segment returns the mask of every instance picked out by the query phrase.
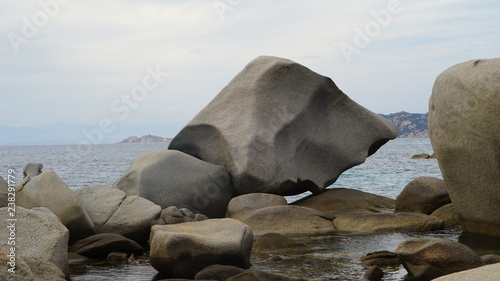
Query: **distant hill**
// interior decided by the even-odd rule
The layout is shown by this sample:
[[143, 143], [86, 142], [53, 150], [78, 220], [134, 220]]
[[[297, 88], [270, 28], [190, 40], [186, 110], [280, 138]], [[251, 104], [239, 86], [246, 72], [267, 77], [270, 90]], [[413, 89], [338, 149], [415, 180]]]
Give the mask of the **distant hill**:
[[381, 114], [380, 115], [392, 122], [398, 127], [399, 136], [397, 137], [404, 138], [420, 138], [429, 137], [428, 128], [428, 113], [423, 114], [421, 113], [410, 113], [403, 111], [402, 112], [392, 113], [387, 115]]
[[148, 134], [141, 137], [133, 136], [128, 137], [117, 143], [160, 143], [169, 142], [173, 139], [169, 138], [165, 138]]

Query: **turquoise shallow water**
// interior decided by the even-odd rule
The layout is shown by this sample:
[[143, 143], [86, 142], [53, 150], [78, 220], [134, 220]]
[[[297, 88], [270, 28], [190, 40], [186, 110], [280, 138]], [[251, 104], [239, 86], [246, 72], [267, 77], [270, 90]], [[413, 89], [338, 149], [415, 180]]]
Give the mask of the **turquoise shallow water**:
[[[361, 280], [366, 268], [358, 261], [359, 257], [369, 252], [383, 250], [394, 251], [398, 244], [410, 237], [429, 235], [443, 237], [457, 241], [460, 233], [459, 229], [426, 233], [392, 233], [372, 235], [360, 235], [350, 236], [340, 235], [298, 236], [293, 238], [314, 247], [311, 251], [268, 255], [255, 253], [252, 257], [253, 269], [326, 280]], [[95, 184], [111, 185], [125, 172], [136, 157], [149, 151], [167, 148], [167, 144], [110, 144], [93, 146], [90, 151], [78, 151], [76, 146], [55, 145], [51, 146], [0, 146], [0, 175], [5, 178], [8, 169], [15, 169], [20, 177], [25, 164], [31, 162], [41, 162], [44, 166], [44, 171], [53, 170], [60, 176], [69, 187], [75, 190], [84, 186]], [[397, 139], [389, 142], [363, 163], [343, 173], [338, 180], [330, 188], [340, 187], [351, 188], [389, 197], [395, 198], [410, 181], [419, 176], [432, 176], [442, 178], [436, 160], [410, 160], [411, 155], [422, 153], [433, 154], [429, 139], [424, 139]], [[147, 262], [147, 257], [143, 257], [134, 264], [110, 264], [101, 261], [71, 266], [72, 280], [81, 281], [106, 280], [155, 280], [157, 272]], [[406, 272], [403, 268], [387, 268], [385, 280], [403, 280]], [[293, 201], [308, 195], [307, 194], [288, 197], [288, 201]], [[276, 261], [275, 255], [280, 256], [281, 261]]]

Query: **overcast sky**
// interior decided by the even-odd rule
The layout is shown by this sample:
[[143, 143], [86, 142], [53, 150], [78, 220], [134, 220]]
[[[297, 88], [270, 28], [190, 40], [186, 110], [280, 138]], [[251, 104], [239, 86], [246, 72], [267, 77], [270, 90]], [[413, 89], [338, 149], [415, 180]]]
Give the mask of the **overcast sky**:
[[339, 88], [360, 104], [377, 113], [388, 113], [400, 111], [427, 113], [428, 99], [436, 76], [450, 66], [470, 59], [500, 57], [500, 0], [421, 0], [355, 0], [268, 1], [256, 0], [191, 1], [65, 0], [2, 0], [0, 4], [0, 67], [1, 99], [0, 124], [11, 126], [34, 126], [63, 121], [95, 125], [104, 120], [116, 123], [177, 125], [179, 129], [212, 99], [246, 64], [259, 55], [269, 55], [289, 58], [321, 74], [332, 78]]

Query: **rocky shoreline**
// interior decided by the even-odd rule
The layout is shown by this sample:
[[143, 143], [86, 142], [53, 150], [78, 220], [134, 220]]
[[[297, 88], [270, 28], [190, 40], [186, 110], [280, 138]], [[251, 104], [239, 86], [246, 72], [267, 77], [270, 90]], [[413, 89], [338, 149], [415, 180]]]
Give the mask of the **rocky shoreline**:
[[[399, 280], [393, 274], [404, 268], [407, 280], [457, 280], [471, 276], [480, 280], [498, 280], [500, 253], [497, 211], [498, 202], [487, 198], [497, 198], [498, 166], [477, 165], [487, 172], [481, 180], [462, 169], [477, 164], [468, 151], [473, 150], [484, 163], [498, 158], [498, 150], [491, 154], [490, 143], [480, 142], [487, 155], [473, 147], [456, 145], [456, 122], [445, 123], [452, 113], [440, 114], [440, 96], [454, 86], [436, 87], [431, 100], [432, 140], [444, 178], [418, 177], [408, 184], [396, 199], [345, 188], [327, 189], [343, 171], [363, 162], [389, 140], [398, 137], [396, 125], [358, 105], [337, 88], [333, 81], [289, 60], [272, 57], [259, 57], [247, 65], [171, 142], [168, 150], [152, 151], [137, 157], [128, 170], [112, 186], [90, 185], [73, 192], [53, 170], [44, 172], [42, 163], [28, 163], [23, 171], [24, 177], [14, 187], [0, 179], [0, 212], [4, 218], [15, 217], [7, 227], [0, 228], [0, 236], [12, 238], [0, 241], [0, 257], [4, 264], [0, 277], [8, 281], [13, 275], [24, 280], [70, 280], [70, 262], [93, 267], [98, 260], [108, 269], [119, 263], [134, 269], [141, 264], [157, 273], [153, 280], [362, 280]], [[436, 81], [453, 81], [454, 76], [486, 67], [481, 77], [487, 77], [489, 67], [499, 60], [465, 62], [459, 72], [447, 71]], [[298, 194], [309, 190], [313, 195], [289, 204], [283, 196]], [[462, 152], [457, 159], [447, 154], [446, 142]], [[475, 129], [481, 129], [482, 114], [470, 117]], [[330, 269], [336, 263], [352, 270], [335, 272]], [[493, 134], [496, 130], [480, 130], [478, 134]], [[472, 187], [479, 190], [479, 194], [467, 192]], [[477, 240], [485, 241], [478, 248]]]

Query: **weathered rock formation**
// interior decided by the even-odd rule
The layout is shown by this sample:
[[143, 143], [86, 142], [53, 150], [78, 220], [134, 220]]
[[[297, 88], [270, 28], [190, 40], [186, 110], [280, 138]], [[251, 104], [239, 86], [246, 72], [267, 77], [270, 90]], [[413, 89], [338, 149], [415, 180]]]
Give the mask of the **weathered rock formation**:
[[38, 174], [38, 169], [33, 169], [34, 165], [27, 164], [25, 171], [25, 177], [16, 187], [16, 205], [30, 209], [36, 207], [46, 207], [52, 211], [70, 231], [70, 243], [76, 241], [94, 234], [94, 225], [87, 213], [82, 207], [74, 191], [70, 189], [54, 171], [49, 171]]
[[251, 62], [200, 112], [191, 120], [171, 142], [169, 149], [181, 151], [213, 164], [224, 166], [229, 172], [236, 194], [256, 193], [260, 192], [284, 195], [301, 193], [308, 190], [318, 194], [334, 182], [342, 172], [353, 166], [364, 162], [365, 158], [374, 153], [387, 141], [397, 137], [397, 128], [387, 120], [355, 103], [340, 90], [331, 79], [320, 75], [297, 63], [281, 58], [261, 56]]
[[[63, 225], [58, 217], [48, 209], [40, 208], [46, 210], [35, 210], [27, 209], [18, 206], [15, 213], [17, 221], [15, 221], [15, 252], [16, 258], [36, 259], [40, 261], [55, 265], [63, 272], [63, 276], [69, 277], [68, 256], [68, 245], [69, 233], [67, 228]], [[0, 246], [9, 249], [13, 246], [9, 245], [7, 237], [10, 237], [10, 229], [4, 223], [0, 229], [0, 237], [6, 237], [0, 240]], [[9, 218], [9, 207], [0, 208], [0, 218]], [[37, 273], [34, 267], [32, 268], [30, 262], [26, 261], [30, 272], [37, 277]]]
[[79, 200], [93, 222], [95, 233], [115, 233], [137, 241], [147, 241], [149, 237], [151, 222], [160, 216], [161, 207], [144, 198], [137, 196], [127, 196], [125, 192], [115, 187], [99, 185], [92, 185], [80, 189], [75, 192]]
[[441, 171], [451, 198], [461, 222], [462, 227], [465, 232], [479, 233], [500, 237], [500, 121], [500, 58], [483, 60], [472, 60], [454, 66], [446, 70], [438, 76], [435, 82], [429, 104], [429, 124], [431, 141], [438, 160]]
[[485, 264], [483, 260], [471, 249], [460, 243], [445, 239], [439, 238], [412, 238], [401, 243], [395, 251], [399, 260], [410, 274], [417, 280], [429, 280], [444, 275], [481, 266]]
[[151, 237], [150, 241], [151, 245], [150, 255], [151, 265], [162, 274], [168, 277], [185, 278], [192, 279], [195, 274], [208, 266], [216, 264], [232, 265], [244, 268], [250, 267], [250, 257], [253, 240], [253, 236], [252, 232], [248, 226], [236, 220], [227, 218], [225, 219], [215, 219], [196, 222], [191, 222], [169, 225], [156, 225], [152, 227]]

